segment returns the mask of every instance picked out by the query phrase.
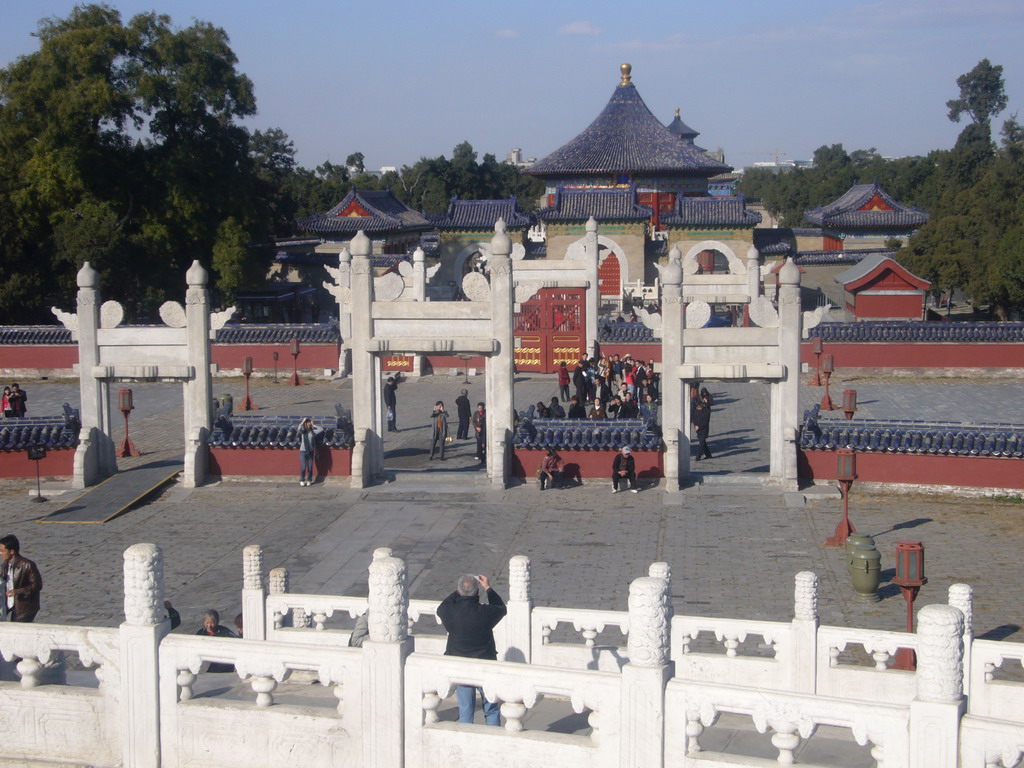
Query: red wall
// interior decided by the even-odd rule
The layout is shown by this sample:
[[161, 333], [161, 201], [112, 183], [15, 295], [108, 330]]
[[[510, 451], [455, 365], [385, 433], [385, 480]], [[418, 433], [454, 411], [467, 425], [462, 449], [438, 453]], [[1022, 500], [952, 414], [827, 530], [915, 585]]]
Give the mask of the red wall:
[[[213, 476], [298, 476], [300, 463], [298, 449], [266, 448], [231, 448], [211, 446], [209, 450], [209, 474]], [[317, 477], [338, 477], [351, 475], [351, 449], [329, 448], [318, 450], [315, 468]]]
[[878, 294], [856, 293], [855, 298], [855, 314], [858, 319], [895, 319], [922, 320], [924, 316], [923, 312], [924, 300], [923, 293], [914, 295], [898, 294]]
[[71, 369], [78, 361], [78, 345], [5, 345], [0, 347], [0, 369]]
[[486, 358], [483, 356], [476, 356], [465, 361], [456, 356], [427, 355], [427, 361], [431, 369], [435, 372], [442, 371], [446, 374], [449, 369], [457, 369], [463, 372], [467, 367], [481, 371], [486, 368]]
[[[1024, 489], [1024, 460], [1012, 458], [943, 456], [889, 453], [858, 453], [856, 457], [857, 479], [861, 481], [902, 484]], [[836, 452], [823, 450], [808, 451], [798, 450], [798, 473], [802, 480], [834, 480], [836, 476]]]
[[[558, 454], [564, 461], [566, 478], [587, 480], [600, 479], [611, 480], [612, 464], [616, 451], [606, 450], [559, 450]], [[546, 454], [546, 449], [514, 449], [511, 472], [513, 477], [527, 477], [534, 478], [543, 458]], [[659, 479], [664, 477], [663, 464], [663, 455], [661, 451], [635, 450], [633, 454], [638, 479]]]
[[642, 359], [645, 363], [653, 358], [656, 364], [662, 362], [662, 347], [660, 343], [655, 344], [625, 343], [602, 343], [598, 345], [601, 354], [607, 357], [617, 354], [622, 358], [628, 353], [636, 360]]
[[[75, 448], [49, 449], [45, 458], [39, 461], [39, 473], [41, 477], [69, 477], [73, 475], [73, 467]], [[26, 451], [0, 452], [0, 478], [24, 478], [36, 476], [36, 462], [28, 459]]]
[[[293, 359], [287, 343], [277, 344], [236, 344], [229, 345], [213, 344], [211, 350], [212, 362], [216, 363], [222, 371], [240, 369], [244, 357], [249, 356], [253, 358], [254, 371], [265, 373], [274, 370], [273, 351], [278, 353], [277, 369], [279, 373], [286, 370], [291, 371], [293, 367]], [[337, 369], [340, 349], [338, 344], [301, 344], [297, 362], [299, 370]]]
[[[878, 368], [909, 367], [936, 368], [1024, 368], [1024, 344], [1014, 343], [975, 343], [969, 344], [943, 343], [831, 342], [825, 341], [824, 354], [833, 354], [836, 369], [864, 367]], [[815, 359], [810, 341], [804, 341], [801, 346], [801, 360], [814, 369]]]

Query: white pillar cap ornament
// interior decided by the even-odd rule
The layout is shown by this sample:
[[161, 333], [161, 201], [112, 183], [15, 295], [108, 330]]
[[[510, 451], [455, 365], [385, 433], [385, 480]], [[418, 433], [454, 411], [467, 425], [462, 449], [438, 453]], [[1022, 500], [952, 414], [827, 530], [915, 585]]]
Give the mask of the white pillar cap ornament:
[[512, 249], [512, 242], [506, 232], [506, 224], [502, 218], [499, 218], [495, 224], [495, 234], [490, 243], [491, 249], [492, 256], [510, 256]]
[[800, 281], [800, 273], [799, 269], [795, 264], [792, 257], [788, 257], [778, 273], [779, 284], [786, 284], [797, 285]]
[[208, 284], [208, 273], [198, 260], [194, 260], [192, 264], [186, 273], [186, 282], [191, 287], [202, 287]]
[[370, 240], [365, 234], [363, 230], [359, 230], [350, 243], [350, 251], [353, 257], [362, 258], [369, 258], [372, 252], [372, 244]]
[[586, 223], [586, 232], [591, 233], [598, 231], [598, 224], [596, 220], [592, 215]]
[[92, 267], [90, 261], [85, 261], [77, 274], [77, 285], [81, 288], [90, 288], [94, 289], [98, 287], [99, 279], [99, 273]]

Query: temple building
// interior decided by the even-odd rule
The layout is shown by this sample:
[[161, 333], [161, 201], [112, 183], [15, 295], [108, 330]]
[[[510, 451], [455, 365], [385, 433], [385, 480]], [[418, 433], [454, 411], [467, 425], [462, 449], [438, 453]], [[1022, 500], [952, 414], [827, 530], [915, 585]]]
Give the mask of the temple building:
[[431, 229], [432, 225], [423, 214], [410, 208], [403, 203], [389, 190], [362, 190], [352, 189], [344, 199], [325, 213], [310, 216], [298, 221], [297, 225], [300, 230], [318, 236], [324, 247], [316, 249], [318, 253], [337, 253], [361, 229], [373, 242], [375, 252], [386, 254], [403, 254], [418, 242], [421, 234]]
[[821, 229], [821, 249], [827, 251], [839, 251], [849, 249], [877, 248], [884, 245], [886, 239], [907, 237], [929, 220], [929, 215], [923, 210], [900, 203], [876, 182], [869, 184], [857, 184], [833, 202], [805, 211], [804, 219]]
[[631, 80], [631, 65], [621, 65], [621, 80], [604, 109], [580, 134], [525, 171], [544, 180], [546, 187], [544, 206], [536, 213], [545, 230], [549, 258], [572, 257], [574, 245], [583, 237], [585, 221], [592, 215], [599, 223], [602, 295], [620, 295], [627, 285], [653, 284], [657, 277], [656, 263], [675, 245], [684, 252], [703, 244], [701, 262], [705, 270], [720, 268], [726, 263], [725, 249], [741, 257], [753, 242], [753, 229], [760, 221], [760, 215], [747, 209], [743, 198], [725, 194], [730, 187], [719, 185], [711, 195], [712, 178], [721, 180], [734, 169], [693, 142], [699, 133], [685, 124], [678, 113], [666, 127], [652, 114]]

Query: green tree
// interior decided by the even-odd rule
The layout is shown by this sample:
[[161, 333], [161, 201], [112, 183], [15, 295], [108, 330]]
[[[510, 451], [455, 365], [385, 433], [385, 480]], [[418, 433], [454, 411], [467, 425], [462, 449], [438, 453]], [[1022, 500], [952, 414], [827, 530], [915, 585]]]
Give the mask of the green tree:
[[947, 101], [946, 105], [949, 109], [948, 118], [954, 122], [959, 122], [962, 115], [966, 113], [973, 123], [988, 126], [993, 118], [1005, 109], [1008, 103], [1002, 75], [1003, 69], [1002, 65], [993, 66], [986, 57], [978, 63], [971, 71], [960, 76], [956, 81], [960, 93], [959, 98]]

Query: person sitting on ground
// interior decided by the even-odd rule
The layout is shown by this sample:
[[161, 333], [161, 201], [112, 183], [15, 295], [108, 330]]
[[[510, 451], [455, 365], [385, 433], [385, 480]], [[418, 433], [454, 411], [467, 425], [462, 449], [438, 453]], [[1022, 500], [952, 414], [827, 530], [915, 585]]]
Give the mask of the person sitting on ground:
[[544, 404], [541, 400], [536, 403], [535, 417], [539, 419], [543, 419], [552, 418], [548, 408]]
[[564, 462], [554, 448], [548, 448], [547, 453], [542, 461], [538, 471], [538, 477], [541, 491], [545, 490], [545, 486], [548, 485], [552, 488], [559, 488], [563, 477]]
[[567, 416], [570, 419], [583, 419], [587, 418], [586, 410], [583, 405], [581, 405], [577, 396], [573, 395], [571, 398], [571, 404]]
[[[238, 637], [229, 629], [219, 624], [219, 612], [213, 609], [210, 609], [203, 613], [203, 626], [198, 629], [195, 634], [201, 636], [236, 638]], [[229, 663], [217, 662], [210, 662], [206, 671], [212, 673], [226, 673], [235, 671], [234, 665]]]
[[566, 412], [559, 402], [557, 397], [552, 397], [548, 408], [549, 414], [551, 418], [566, 418]]
[[628, 482], [629, 488], [633, 493], [637, 493], [635, 467], [635, 463], [630, 446], [627, 445], [622, 448], [613, 461], [612, 476], [613, 493], [617, 493], [621, 490], [625, 490], [624, 485]]
[[605, 408], [601, 400], [595, 400], [590, 412], [589, 418], [594, 419], [604, 419], [608, 418]]

